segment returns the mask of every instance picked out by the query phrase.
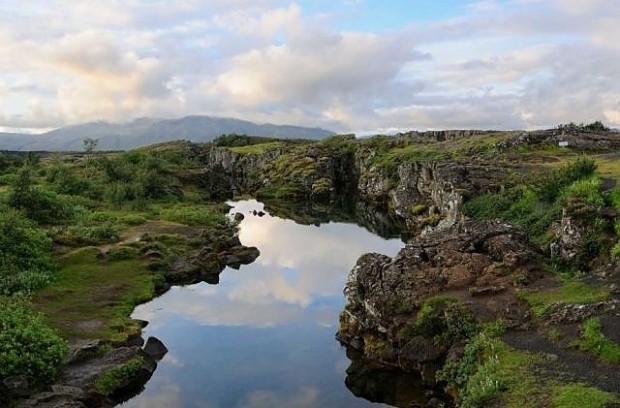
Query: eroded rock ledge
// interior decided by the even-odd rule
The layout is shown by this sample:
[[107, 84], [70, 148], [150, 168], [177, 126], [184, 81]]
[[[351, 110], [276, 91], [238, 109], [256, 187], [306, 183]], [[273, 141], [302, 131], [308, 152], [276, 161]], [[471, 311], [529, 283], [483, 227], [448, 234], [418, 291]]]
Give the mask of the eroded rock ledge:
[[[363, 255], [349, 274], [344, 292], [347, 304], [340, 317], [340, 328], [336, 337], [346, 345], [362, 351], [366, 357], [409, 371], [418, 370], [430, 383], [434, 383], [434, 372], [449, 359], [460, 358], [469, 322], [493, 321], [501, 317], [509, 327], [527, 326], [529, 318], [528, 308], [515, 296], [515, 289], [519, 286], [530, 284], [544, 277], [545, 273], [539, 267], [539, 250], [530, 244], [521, 228], [497, 221], [467, 221], [442, 230], [412, 239], [394, 258], [374, 253]], [[435, 336], [443, 334], [441, 342]]]

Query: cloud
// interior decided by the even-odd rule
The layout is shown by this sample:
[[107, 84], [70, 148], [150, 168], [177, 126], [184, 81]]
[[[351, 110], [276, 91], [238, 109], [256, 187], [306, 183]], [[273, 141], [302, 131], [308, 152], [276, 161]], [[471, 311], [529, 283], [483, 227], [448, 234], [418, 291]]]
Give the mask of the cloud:
[[[453, 17], [419, 22], [407, 18], [411, 8], [393, 7], [401, 23], [387, 28], [372, 20], [374, 3], [355, 1], [354, 12], [343, 3], [275, 0], [199, 0], [138, 2], [134, 1], [37, 1], [0, 4], [0, 128], [45, 128], [98, 119], [121, 121], [141, 116], [179, 116], [191, 113], [233, 116], [261, 122], [288, 123], [328, 127], [338, 131], [454, 127], [494, 127], [501, 128], [553, 126], [559, 122], [604, 119], [619, 127], [617, 114], [620, 92], [614, 81], [620, 64], [620, 8], [614, 2], [601, 0], [547, 0], [473, 1]], [[352, 18], [364, 18], [363, 29], [345, 29]]]

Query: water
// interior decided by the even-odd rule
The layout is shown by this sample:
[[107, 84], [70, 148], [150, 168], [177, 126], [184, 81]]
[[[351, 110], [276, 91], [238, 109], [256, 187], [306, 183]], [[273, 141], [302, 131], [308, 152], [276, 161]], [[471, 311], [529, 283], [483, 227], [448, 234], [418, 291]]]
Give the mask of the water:
[[[263, 205], [253, 200], [233, 203], [232, 213], [241, 212], [247, 216], [240, 224], [240, 238], [243, 245], [259, 247], [261, 255], [254, 263], [237, 270], [227, 269], [222, 273], [218, 286], [201, 283], [184, 287], [175, 287], [162, 296], [137, 308], [132, 317], [151, 322], [144, 331], [144, 337], [155, 336], [164, 342], [170, 351], [163, 359], [143, 392], [124, 404], [122, 408], [155, 407], [175, 408], [372, 407], [390, 406], [357, 397], [345, 386], [346, 370], [351, 363], [344, 350], [334, 338], [344, 301], [342, 291], [347, 274], [361, 254], [374, 251], [392, 256], [404, 245], [399, 239], [383, 239], [354, 224], [328, 223], [318, 227], [302, 225], [267, 214], [263, 217], [253, 216], [250, 211], [263, 209]], [[364, 388], [372, 388], [370, 400], [382, 400], [382, 392], [377, 393], [374, 377], [366, 378], [373, 371], [364, 369], [346, 381], [357, 394], [365, 394]], [[414, 380], [400, 374], [381, 373], [394, 376], [387, 379], [390, 384], [413, 384]], [[402, 390], [387, 390], [388, 394], [402, 394]]]

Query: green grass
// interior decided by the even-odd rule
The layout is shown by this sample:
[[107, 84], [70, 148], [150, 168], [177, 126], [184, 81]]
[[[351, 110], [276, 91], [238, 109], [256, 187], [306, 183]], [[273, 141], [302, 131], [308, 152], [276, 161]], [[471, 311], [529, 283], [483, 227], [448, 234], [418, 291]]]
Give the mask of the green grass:
[[269, 142], [236, 147], [229, 147], [229, 150], [244, 155], [248, 155], [252, 154], [255, 155], [259, 155], [263, 154], [267, 151], [285, 147], [285, 143], [278, 141], [272, 141], [274, 142]]
[[604, 287], [600, 287], [589, 285], [583, 282], [575, 281], [569, 281], [559, 287], [544, 291], [536, 291], [522, 290], [518, 292], [518, 296], [529, 304], [535, 317], [540, 318], [544, 316], [551, 305], [556, 303], [575, 304], [591, 303], [608, 300], [610, 296], [609, 290]]
[[619, 402], [618, 397], [606, 392], [581, 384], [568, 384], [554, 387], [553, 406], [556, 408], [603, 408], [610, 404]]
[[597, 356], [603, 361], [610, 364], [620, 364], [620, 346], [605, 336], [601, 331], [601, 326], [600, 322], [597, 318], [593, 318], [586, 321], [583, 326], [583, 333], [581, 338], [575, 341], [575, 345], [581, 349], [589, 352]]
[[464, 356], [459, 365], [444, 370], [440, 375], [451, 378], [458, 387], [461, 408], [471, 408], [480, 407], [490, 402], [495, 406], [510, 408], [536, 408], [543, 407], [566, 408], [603, 408], [609, 403], [618, 401], [616, 396], [593, 387], [579, 384], [562, 384], [556, 381], [546, 380], [537, 376], [535, 367], [551, 363], [542, 355], [513, 349], [500, 340], [498, 333], [490, 326], [467, 343]]
[[35, 295], [33, 302], [36, 308], [45, 314], [47, 321], [59, 330], [64, 338], [98, 338], [114, 342], [122, 342], [129, 336], [138, 332], [139, 328], [129, 317], [135, 306], [154, 297], [154, 278], [140, 259], [127, 259], [116, 261], [109, 261], [101, 258], [99, 249], [92, 247], [86, 247], [67, 254], [60, 259], [61, 269], [55, 282], [47, 288], [40, 291]]
[[190, 226], [195, 226], [216, 227], [224, 225], [227, 221], [226, 217], [220, 210], [220, 206], [204, 205], [199, 205], [193, 204], [189, 205], [179, 203], [167, 208], [161, 208], [159, 211], [159, 215], [162, 220], [179, 223]]

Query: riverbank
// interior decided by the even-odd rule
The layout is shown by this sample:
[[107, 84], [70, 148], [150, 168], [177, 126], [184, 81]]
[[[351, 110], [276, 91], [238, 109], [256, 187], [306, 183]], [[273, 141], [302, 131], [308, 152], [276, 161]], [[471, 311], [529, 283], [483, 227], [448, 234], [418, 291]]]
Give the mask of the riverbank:
[[[362, 257], [351, 280], [359, 291], [347, 290], [349, 305], [343, 314], [339, 338], [370, 361], [408, 371], [422, 371], [427, 380], [450, 390], [461, 405], [511, 404], [529, 391], [538, 397], [530, 403], [561, 407], [584, 406], [574, 395], [589, 395], [594, 407], [602, 407], [618, 398], [606, 384], [618, 384], [613, 369], [617, 364], [618, 245], [620, 194], [615, 186], [620, 176], [615, 160], [620, 145], [614, 132], [597, 134], [555, 129], [535, 132], [418, 132], [359, 140], [343, 135], [320, 141], [268, 141], [241, 136], [221, 139], [211, 146], [180, 142], [109, 155], [72, 155], [41, 162], [32, 157], [6, 170], [0, 179], [3, 211], [29, 227], [24, 239], [38, 254], [31, 261], [18, 246], [2, 270], [2, 295], [11, 303], [19, 294], [31, 293], [34, 305], [73, 347], [70, 355], [111, 361], [84, 386], [95, 393], [91, 399], [70, 386], [52, 394], [44, 379], [59, 368], [55, 359], [35, 376], [22, 375], [29, 367], [18, 367], [3, 376], [3, 394], [26, 395], [45, 390], [37, 404], [47, 404], [54, 395], [89, 404], [112, 404], [105, 397], [125, 388], [136, 372], [151, 374], [155, 364], [141, 352], [140, 323], [127, 318], [134, 306], [177, 284], [217, 280], [222, 267], [255, 260], [259, 250], [243, 248], [217, 204], [237, 193], [313, 205], [311, 215], [296, 216], [303, 223], [313, 223], [327, 215], [343, 216], [333, 209], [345, 207], [371, 229], [382, 231], [395, 220], [406, 225], [412, 240], [396, 258]], [[612, 378], [598, 384], [587, 376], [565, 376], [557, 367], [583, 367], [594, 362]], [[508, 373], [516, 369], [532, 375], [543, 369], [542, 388], [520, 387]], [[64, 355], [58, 336], [47, 333], [33, 340], [56, 350], [55, 358]], [[385, 284], [386, 275], [373, 273], [388, 267], [393, 273], [392, 291], [379, 296], [383, 303], [371, 300]], [[287, 212], [286, 206], [273, 205], [274, 211]], [[51, 245], [57, 267], [48, 259]], [[78, 368], [74, 378], [87, 377]]]

